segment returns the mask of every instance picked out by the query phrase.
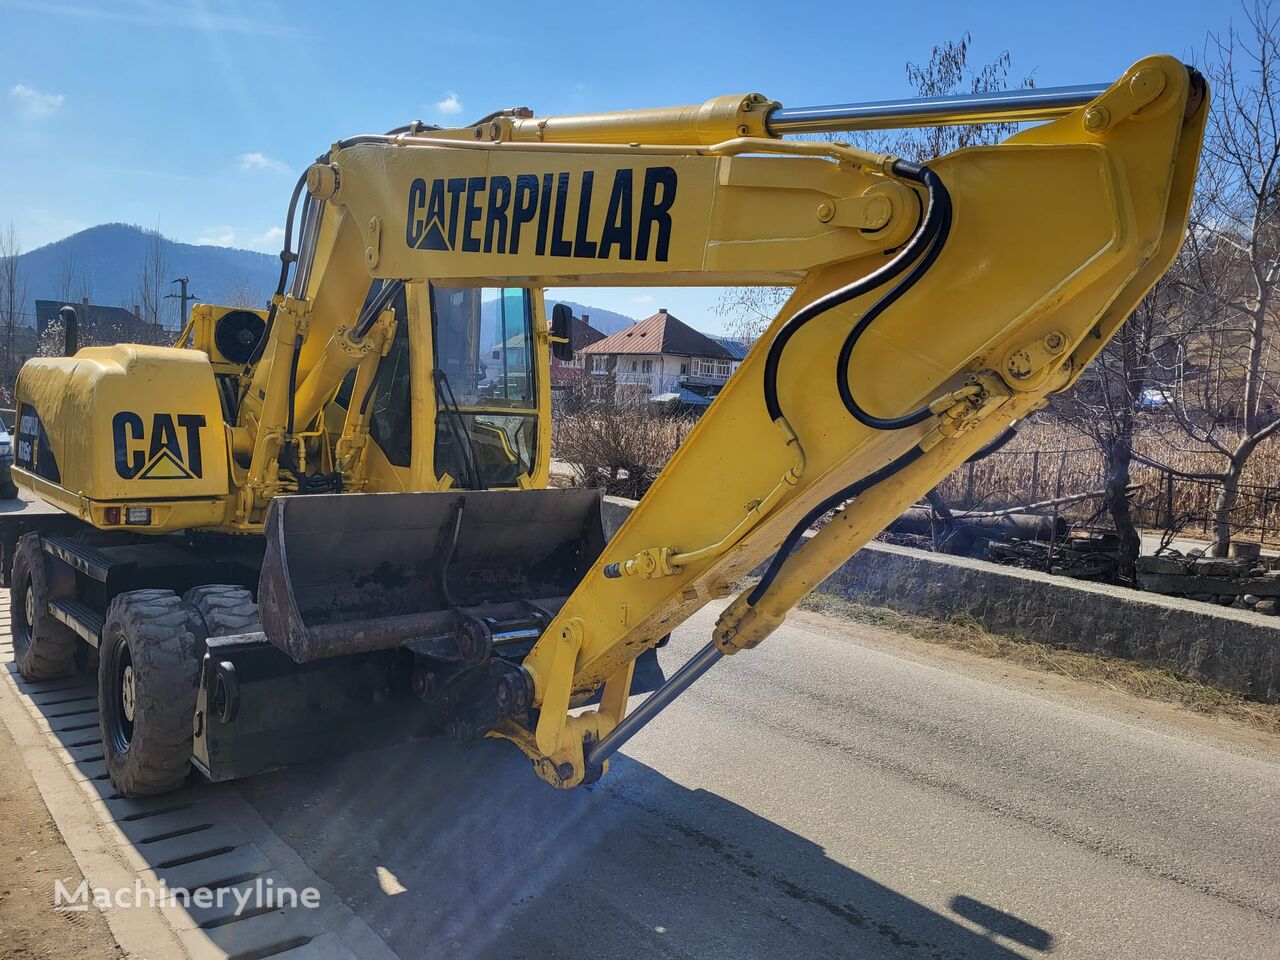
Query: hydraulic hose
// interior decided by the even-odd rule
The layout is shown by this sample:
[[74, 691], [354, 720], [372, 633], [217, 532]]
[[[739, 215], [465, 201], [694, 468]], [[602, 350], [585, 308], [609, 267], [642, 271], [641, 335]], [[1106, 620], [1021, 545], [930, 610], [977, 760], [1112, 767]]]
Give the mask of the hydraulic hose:
[[300, 356], [304, 340], [303, 335], [298, 335], [295, 339], [290, 358], [288, 386], [288, 399], [286, 436], [292, 440], [295, 427], [295, 416], [297, 377]]
[[764, 575], [748, 596], [747, 603], [753, 606], [763, 597], [788, 558], [802, 539], [805, 532], [823, 515], [848, 500], [855, 498], [867, 490], [888, 479], [917, 460], [925, 451], [917, 444], [905, 453], [878, 470], [852, 483], [826, 498], [808, 512], [790, 531], [770, 563]]
[[965, 463], [976, 463], [997, 452], [1009, 443], [1017, 434], [1017, 427], [1015, 422], [994, 439], [966, 459]]
[[890, 169], [903, 179], [923, 183], [928, 191], [928, 205], [914, 234], [891, 261], [868, 275], [821, 297], [804, 306], [791, 317], [771, 342], [766, 359], [764, 378], [765, 403], [770, 419], [776, 420], [783, 415], [777, 395], [777, 379], [782, 354], [790, 340], [805, 324], [832, 309], [866, 294], [899, 276], [915, 261], [930, 250], [945, 216], [949, 225], [950, 198], [937, 175], [923, 166], [899, 160]]
[[403, 280], [391, 280], [383, 282], [381, 288], [374, 298], [364, 309], [357, 320], [351, 335], [358, 340], [366, 336], [377, 320], [395, 298], [404, 288], [405, 284]]
[[[877, 418], [864, 411], [853, 397], [848, 381], [848, 363], [854, 347], [870, 324], [922, 278], [930, 269], [948, 238], [952, 217], [951, 197], [940, 177], [926, 166], [898, 159], [891, 168], [895, 175], [926, 187], [927, 209], [915, 233], [893, 260], [873, 273], [813, 302], [797, 312], [772, 341], [766, 360], [764, 392], [767, 409], [772, 420], [783, 417], [777, 394], [777, 374], [782, 353], [789, 339], [806, 323], [825, 312], [866, 293], [901, 275], [910, 266], [910, 272], [859, 319], [842, 344], [836, 371], [837, 388], [845, 407], [861, 422], [876, 429], [891, 430], [916, 425], [933, 415], [928, 405], [908, 415], [894, 418]], [[747, 597], [748, 604], [753, 606], [762, 598], [811, 525], [825, 513], [895, 475], [923, 455], [923, 449], [917, 445], [887, 465], [841, 489], [815, 506], [786, 536], [762, 578]]]
[[918, 282], [933, 265], [947, 240], [952, 223], [952, 206], [949, 193], [937, 174], [925, 166], [899, 161], [892, 168], [901, 178], [924, 184], [928, 192], [930, 220], [936, 212], [936, 224], [927, 249], [904, 278], [862, 315], [847, 336], [838, 355], [836, 367], [837, 389], [847, 410], [862, 424], [877, 430], [897, 430], [922, 423], [933, 415], [928, 404], [911, 413], [897, 417], [883, 418], [874, 416], [863, 409], [853, 396], [848, 377], [848, 368], [853, 349], [871, 324]]
[[[299, 177], [292, 193], [287, 211], [283, 246], [279, 256], [282, 263], [275, 293], [276, 297], [282, 296], [287, 286], [290, 266], [296, 261], [296, 254], [291, 247], [298, 203], [306, 186], [306, 172]], [[245, 366], [246, 372], [259, 360], [270, 336], [277, 309], [274, 299], [269, 308], [264, 331]]]

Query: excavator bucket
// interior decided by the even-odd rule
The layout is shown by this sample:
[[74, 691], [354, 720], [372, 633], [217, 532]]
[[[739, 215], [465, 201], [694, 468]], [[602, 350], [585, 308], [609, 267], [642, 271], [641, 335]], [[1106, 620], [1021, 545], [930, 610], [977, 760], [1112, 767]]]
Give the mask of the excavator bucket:
[[456, 636], [462, 621], [478, 619], [494, 627], [494, 642], [517, 636], [517, 631], [502, 632], [502, 624], [548, 622], [599, 556], [604, 545], [599, 494], [593, 490], [544, 490], [345, 494], [280, 497], [271, 502], [266, 527], [267, 546], [259, 586], [259, 607], [264, 630], [270, 642], [298, 663]]

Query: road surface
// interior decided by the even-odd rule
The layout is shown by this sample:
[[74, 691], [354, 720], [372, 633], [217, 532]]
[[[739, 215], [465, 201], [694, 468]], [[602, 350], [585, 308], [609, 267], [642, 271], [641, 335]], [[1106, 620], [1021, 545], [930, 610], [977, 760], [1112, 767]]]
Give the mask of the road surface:
[[[402, 957], [941, 958], [1280, 958], [1280, 746], [1264, 737], [1005, 665], [948, 653], [868, 627], [798, 614], [760, 649], [723, 662], [631, 743], [596, 788], [560, 794], [539, 782], [513, 747], [495, 741], [464, 749], [442, 741], [410, 744], [262, 776], [238, 788], [284, 840]], [[711, 608], [680, 629], [662, 654], [670, 667], [711, 634]]]

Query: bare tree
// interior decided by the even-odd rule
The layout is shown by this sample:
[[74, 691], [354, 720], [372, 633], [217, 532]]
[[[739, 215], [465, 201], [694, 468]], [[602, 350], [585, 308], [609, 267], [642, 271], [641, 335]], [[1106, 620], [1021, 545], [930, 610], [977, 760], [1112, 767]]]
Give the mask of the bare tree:
[[261, 291], [255, 290], [251, 282], [245, 274], [241, 273], [235, 276], [226, 300], [226, 306], [247, 309], [261, 309], [265, 307], [269, 298]]
[[[958, 38], [933, 47], [924, 65], [908, 62], [905, 67], [908, 83], [918, 97], [943, 96], [968, 92], [979, 93], [1008, 89], [1013, 59], [1008, 51], [1003, 51], [990, 63], [974, 68], [970, 63], [971, 35], [967, 31]], [[817, 139], [847, 141], [860, 148], [894, 155], [917, 162], [926, 161], [965, 147], [998, 143], [1016, 131], [1017, 124], [972, 124], [855, 135], [819, 135]], [[729, 287], [722, 295], [717, 310], [726, 320], [726, 328], [731, 337], [752, 343], [762, 335], [792, 292], [792, 287]], [[1033, 78], [1028, 75], [1021, 80], [1019, 87], [1034, 86]]]
[[1121, 542], [1117, 573], [1122, 581], [1135, 581], [1135, 562], [1141, 551], [1141, 539], [1131, 513], [1132, 464], [1135, 459], [1152, 462], [1134, 450], [1140, 419], [1149, 405], [1175, 402], [1188, 343], [1198, 334], [1198, 310], [1189, 308], [1177, 276], [1182, 264], [1157, 283], [1070, 391], [1052, 399], [1051, 408], [1065, 421], [1093, 441], [1101, 452], [1104, 470], [1104, 503]]
[[[1184, 436], [1224, 460], [1222, 470], [1194, 475], [1217, 483], [1218, 493], [1213, 507], [1214, 555], [1226, 555], [1245, 465], [1254, 451], [1280, 428], [1278, 411], [1275, 306], [1280, 274], [1280, 88], [1280, 22], [1270, 0], [1259, 0], [1245, 10], [1246, 28], [1208, 37], [1205, 70], [1214, 102], [1207, 125], [1195, 207], [1183, 255], [1186, 265], [1181, 281], [1201, 316], [1199, 390], [1170, 398], [1169, 412]], [[1146, 462], [1168, 469], [1150, 457], [1138, 457]]]
[[58, 296], [64, 304], [76, 304], [92, 298], [92, 287], [88, 277], [80, 271], [73, 251], [67, 250], [60, 267], [59, 274]]
[[0, 384], [6, 393], [10, 393], [16, 374], [15, 355], [16, 330], [23, 325], [22, 319], [27, 298], [27, 289], [21, 266], [22, 249], [14, 226], [11, 220], [4, 230], [0, 232], [0, 333], [3, 337], [4, 366]]
[[167, 278], [168, 268], [164, 239], [158, 230], [147, 231], [147, 243], [137, 282], [137, 302], [140, 308], [141, 330], [125, 331], [125, 339], [135, 341], [158, 341], [164, 339], [165, 320], [169, 312], [168, 303], [165, 297], [169, 283]]

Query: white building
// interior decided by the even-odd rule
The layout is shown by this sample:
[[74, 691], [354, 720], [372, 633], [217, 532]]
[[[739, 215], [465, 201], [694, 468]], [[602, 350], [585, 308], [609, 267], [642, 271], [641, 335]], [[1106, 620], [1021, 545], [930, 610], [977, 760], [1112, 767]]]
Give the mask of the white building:
[[662, 308], [656, 314], [588, 346], [581, 351], [594, 395], [601, 400], [610, 396], [620, 402], [676, 394], [692, 405], [710, 402], [741, 363], [742, 354], [695, 330]]

